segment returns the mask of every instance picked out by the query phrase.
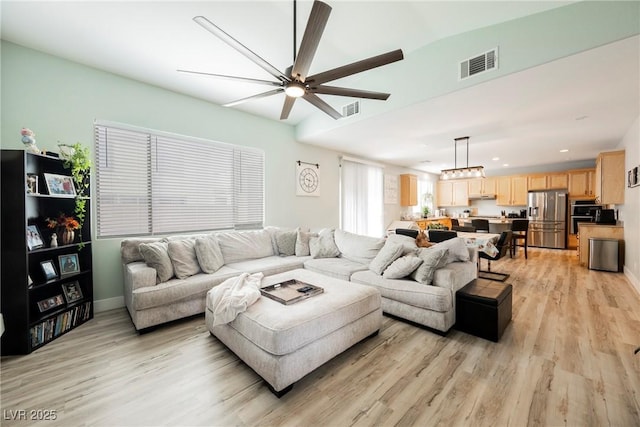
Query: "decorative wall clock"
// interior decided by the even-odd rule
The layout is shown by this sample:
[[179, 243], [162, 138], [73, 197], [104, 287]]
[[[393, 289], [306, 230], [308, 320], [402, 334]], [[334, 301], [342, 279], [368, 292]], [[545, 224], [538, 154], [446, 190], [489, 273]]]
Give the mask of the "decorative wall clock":
[[297, 161], [296, 172], [296, 195], [303, 196], [319, 196], [319, 183], [319, 165]]

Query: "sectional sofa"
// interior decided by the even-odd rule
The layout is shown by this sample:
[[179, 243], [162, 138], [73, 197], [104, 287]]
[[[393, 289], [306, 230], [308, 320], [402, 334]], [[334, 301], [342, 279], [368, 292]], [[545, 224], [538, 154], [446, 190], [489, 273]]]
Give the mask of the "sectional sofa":
[[392, 235], [387, 238], [376, 238], [354, 234], [341, 230], [326, 229], [316, 233], [272, 227], [259, 230], [218, 232], [194, 235], [179, 235], [161, 238], [127, 239], [121, 242], [121, 258], [123, 265], [125, 303], [136, 329], [143, 330], [169, 321], [205, 312], [206, 292], [225, 280], [245, 272], [251, 273], [262, 272], [267, 276], [294, 269], [306, 269], [331, 277], [375, 287], [382, 295], [382, 308], [385, 313], [446, 333], [455, 323], [455, 292], [477, 276], [477, 250], [466, 247], [463, 239], [454, 239], [426, 248], [417, 248], [414, 239], [406, 236]]

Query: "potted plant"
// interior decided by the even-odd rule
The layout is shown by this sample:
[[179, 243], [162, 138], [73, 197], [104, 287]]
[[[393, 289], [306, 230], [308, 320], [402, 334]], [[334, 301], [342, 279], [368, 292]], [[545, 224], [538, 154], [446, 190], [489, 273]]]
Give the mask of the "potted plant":
[[423, 206], [422, 209], [422, 214], [423, 218], [427, 218], [430, 212], [430, 211], [429, 207], [425, 206]]
[[64, 144], [59, 144], [61, 157], [65, 160], [64, 167], [70, 169], [76, 188], [75, 207], [74, 212], [78, 225], [80, 241], [80, 248], [83, 248], [82, 239], [82, 227], [85, 219], [86, 213], [87, 192], [89, 188], [91, 163], [89, 148], [83, 146], [80, 142], [72, 145]]

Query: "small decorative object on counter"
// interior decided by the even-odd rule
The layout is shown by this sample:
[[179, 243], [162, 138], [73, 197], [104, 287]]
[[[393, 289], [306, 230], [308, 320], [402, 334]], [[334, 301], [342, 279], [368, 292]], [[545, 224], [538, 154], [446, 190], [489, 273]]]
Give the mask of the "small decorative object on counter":
[[34, 132], [27, 128], [22, 128], [21, 131], [22, 138], [21, 139], [25, 146], [25, 151], [33, 153], [40, 154], [40, 151], [36, 145], [35, 134]]
[[56, 233], [60, 239], [62, 244], [64, 245], [73, 244], [75, 237], [75, 230], [80, 229], [80, 225], [78, 221], [73, 217], [69, 217], [62, 213], [58, 217], [54, 219], [48, 218], [46, 220], [48, 228], [56, 230]]

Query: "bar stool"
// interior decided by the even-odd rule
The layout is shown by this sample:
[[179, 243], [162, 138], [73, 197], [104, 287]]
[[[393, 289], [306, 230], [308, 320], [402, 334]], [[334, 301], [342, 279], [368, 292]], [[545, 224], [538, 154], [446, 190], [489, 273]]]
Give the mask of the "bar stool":
[[476, 232], [484, 232], [489, 233], [489, 221], [485, 219], [472, 219], [471, 223], [472, 225], [476, 230]]
[[525, 259], [527, 259], [528, 235], [528, 231], [529, 219], [514, 219], [511, 226], [512, 234], [510, 253], [512, 258], [515, 254], [517, 241], [519, 240], [523, 241], [522, 246], [524, 247]]

